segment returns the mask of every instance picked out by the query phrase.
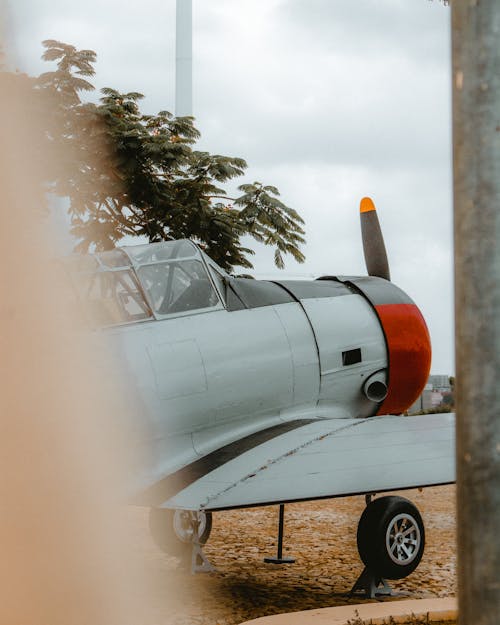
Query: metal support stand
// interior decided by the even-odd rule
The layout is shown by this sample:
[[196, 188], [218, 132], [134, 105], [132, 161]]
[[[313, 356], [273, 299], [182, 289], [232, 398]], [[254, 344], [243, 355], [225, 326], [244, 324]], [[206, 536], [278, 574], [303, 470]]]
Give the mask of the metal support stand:
[[199, 543], [193, 543], [192, 546], [191, 569], [191, 573], [193, 574], [212, 572], [216, 570], [214, 566], [210, 562], [204, 553], [202, 547]]
[[281, 564], [285, 564], [294, 563], [296, 559], [290, 558], [283, 558], [283, 544], [284, 522], [284, 504], [280, 504], [279, 509], [278, 541], [277, 552], [276, 558], [272, 558], [268, 557], [264, 558], [264, 563]]
[[193, 535], [197, 540], [192, 542], [191, 563], [191, 572], [192, 574], [212, 572], [216, 570], [214, 566], [210, 562], [203, 551], [202, 545], [198, 542], [200, 534], [199, 530], [200, 518], [196, 517], [192, 522], [193, 526]]
[[374, 599], [380, 596], [396, 596], [389, 584], [382, 578], [374, 574], [368, 569], [365, 567], [363, 571], [349, 593], [349, 596], [357, 595], [366, 598]]

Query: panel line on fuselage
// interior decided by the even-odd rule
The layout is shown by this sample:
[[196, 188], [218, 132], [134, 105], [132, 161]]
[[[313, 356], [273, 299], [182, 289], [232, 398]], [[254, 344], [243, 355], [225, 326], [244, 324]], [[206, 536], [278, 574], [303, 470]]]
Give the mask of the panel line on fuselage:
[[[310, 327], [316, 349], [318, 360], [318, 367], [321, 372], [321, 361], [320, 350], [316, 334], [310, 318], [309, 317], [302, 301], [298, 298], [296, 294], [292, 291], [283, 283], [279, 282], [275, 282], [291, 295], [300, 306]], [[318, 394], [318, 400], [319, 400], [321, 380], [319, 377]]]

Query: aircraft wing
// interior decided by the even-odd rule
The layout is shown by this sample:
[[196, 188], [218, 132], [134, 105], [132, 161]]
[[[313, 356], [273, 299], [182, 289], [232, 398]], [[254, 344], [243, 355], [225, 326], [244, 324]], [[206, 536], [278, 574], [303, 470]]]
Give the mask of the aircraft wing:
[[365, 419], [325, 419], [297, 423], [294, 429], [290, 423], [287, 431], [267, 438], [261, 435], [254, 447], [247, 442], [238, 449], [238, 443], [234, 444], [197, 461], [194, 466], [182, 470], [185, 474], [178, 484], [189, 484], [163, 502], [161, 507], [215, 510], [293, 501], [397, 490], [425, 486], [447, 484], [455, 481], [454, 414], [432, 414], [412, 417], [382, 416]]

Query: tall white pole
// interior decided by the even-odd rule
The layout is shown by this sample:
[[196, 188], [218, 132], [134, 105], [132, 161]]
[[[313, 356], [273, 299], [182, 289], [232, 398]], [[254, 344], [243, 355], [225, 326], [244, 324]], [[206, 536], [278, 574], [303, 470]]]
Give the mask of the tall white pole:
[[192, 0], [176, 0], [176, 81], [175, 112], [176, 116], [191, 116], [193, 113], [192, 98]]
[[5, 70], [13, 72], [20, 66], [18, 53], [16, 48], [14, 35], [15, 31], [15, 25], [9, 0], [0, 0], [0, 46], [1, 60]]

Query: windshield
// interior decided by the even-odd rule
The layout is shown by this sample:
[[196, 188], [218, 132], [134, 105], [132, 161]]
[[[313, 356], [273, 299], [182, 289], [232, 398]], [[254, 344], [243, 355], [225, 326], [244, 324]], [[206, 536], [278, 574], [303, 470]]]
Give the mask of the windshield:
[[194, 258], [201, 258], [201, 251], [190, 240], [178, 240], [176, 241], [167, 241], [142, 245], [124, 247], [122, 249], [128, 256], [133, 265], [141, 265], [177, 259]]
[[155, 317], [209, 309], [220, 305], [220, 300], [207, 272], [201, 251], [189, 240], [179, 240], [119, 248], [106, 252], [82, 256], [71, 256], [66, 262], [81, 301], [94, 325], [107, 326], [142, 321]]
[[193, 260], [174, 261], [154, 264], [138, 268], [138, 275], [144, 289], [148, 295], [150, 303], [156, 313], [164, 315], [208, 308], [219, 304], [218, 298], [201, 261]]
[[152, 317], [151, 311], [144, 297], [139, 288], [136, 278], [131, 270], [119, 270], [117, 271], [99, 271], [77, 274], [73, 278], [79, 296], [93, 324], [101, 326], [121, 324], [145, 320]]

